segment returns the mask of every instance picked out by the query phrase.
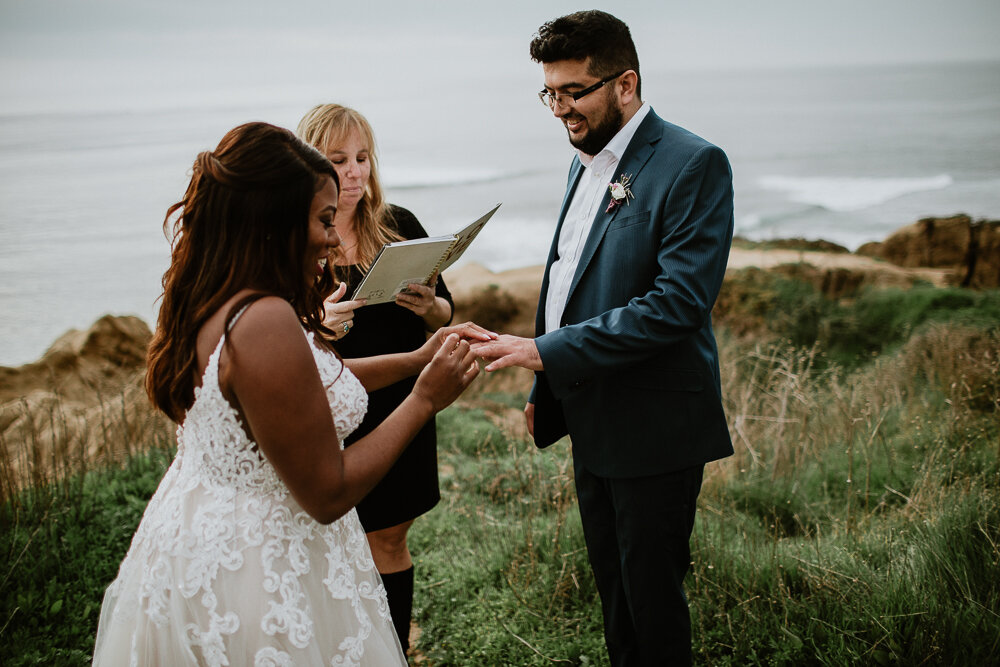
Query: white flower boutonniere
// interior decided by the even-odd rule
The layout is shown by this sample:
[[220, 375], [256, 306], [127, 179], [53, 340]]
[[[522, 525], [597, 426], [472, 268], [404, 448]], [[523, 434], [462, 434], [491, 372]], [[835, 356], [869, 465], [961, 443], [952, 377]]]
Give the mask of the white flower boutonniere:
[[613, 182], [609, 184], [610, 193], [611, 197], [605, 213], [609, 213], [624, 202], [627, 206], [630, 199], [635, 197], [629, 187], [631, 175], [622, 174], [617, 182]]

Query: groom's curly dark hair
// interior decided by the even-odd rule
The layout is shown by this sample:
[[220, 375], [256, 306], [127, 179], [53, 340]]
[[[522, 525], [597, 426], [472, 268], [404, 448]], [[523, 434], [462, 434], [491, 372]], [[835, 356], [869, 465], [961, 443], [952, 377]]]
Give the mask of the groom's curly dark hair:
[[577, 12], [551, 20], [540, 27], [530, 43], [530, 57], [536, 62], [545, 64], [565, 60], [581, 60], [590, 59], [588, 69], [592, 75], [603, 78], [625, 70], [635, 70], [637, 77], [637, 95], [641, 100], [641, 78], [637, 53], [628, 26], [618, 18], [598, 9]]

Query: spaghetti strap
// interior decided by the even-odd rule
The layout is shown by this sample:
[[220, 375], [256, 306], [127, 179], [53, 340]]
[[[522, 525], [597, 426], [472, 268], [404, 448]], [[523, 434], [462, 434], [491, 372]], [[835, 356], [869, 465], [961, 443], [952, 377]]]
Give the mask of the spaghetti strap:
[[237, 322], [252, 304], [252, 303], [246, 304], [235, 314], [220, 338], [216, 348], [215, 353], [219, 352], [227, 339], [228, 334], [232, 331]]
[[244, 314], [251, 304], [246, 304], [235, 314], [226, 331], [221, 335], [208, 360], [202, 374], [201, 386], [205, 386], [206, 381], [209, 377], [213, 378], [215, 384], [219, 387], [218, 374], [219, 364], [222, 350], [227, 339], [228, 334], [242, 315]]
[[224, 336], [228, 334], [236, 324], [240, 318], [247, 310], [253, 303], [248, 303], [243, 306], [233, 317], [229, 324]]

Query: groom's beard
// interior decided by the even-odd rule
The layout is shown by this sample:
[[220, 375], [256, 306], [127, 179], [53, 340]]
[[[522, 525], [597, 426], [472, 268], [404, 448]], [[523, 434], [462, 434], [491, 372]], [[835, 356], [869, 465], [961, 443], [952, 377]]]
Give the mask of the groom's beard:
[[591, 118], [586, 118], [588, 126], [588, 132], [581, 138], [575, 139], [569, 134], [569, 139], [572, 146], [587, 155], [593, 156], [603, 150], [623, 125], [623, 109], [616, 105], [608, 106], [605, 116], [593, 125]]

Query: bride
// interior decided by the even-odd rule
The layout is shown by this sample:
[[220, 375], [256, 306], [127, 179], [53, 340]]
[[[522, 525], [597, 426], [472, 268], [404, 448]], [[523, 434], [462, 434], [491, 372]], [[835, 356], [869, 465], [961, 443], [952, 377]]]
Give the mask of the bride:
[[[199, 154], [184, 199], [169, 209], [165, 226], [176, 213], [171, 264], [163, 278], [164, 292], [156, 331], [148, 353], [147, 390], [157, 406], [178, 424], [176, 457], [149, 504], [117, 576], [105, 594], [96, 641], [94, 665], [406, 665], [355, 506], [389, 468], [427, 419], [452, 402], [479, 373], [468, 340], [488, 340], [492, 335], [471, 323], [442, 329], [416, 352], [344, 361], [331, 349], [322, 320], [322, 299], [333, 287], [326, 255], [341, 242], [332, 226], [338, 200], [337, 176], [328, 160], [284, 129], [253, 122], [230, 130], [214, 151]], [[419, 373], [411, 394], [376, 430], [345, 451], [341, 443], [365, 416], [367, 392]]]

